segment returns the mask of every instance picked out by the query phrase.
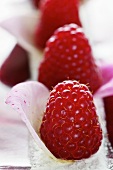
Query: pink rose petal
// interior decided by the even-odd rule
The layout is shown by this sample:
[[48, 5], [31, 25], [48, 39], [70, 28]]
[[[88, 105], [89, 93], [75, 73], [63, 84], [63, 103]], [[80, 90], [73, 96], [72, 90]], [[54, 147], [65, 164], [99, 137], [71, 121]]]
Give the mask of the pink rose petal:
[[104, 84], [108, 82], [108, 80], [109, 82], [112, 77], [113, 79], [113, 63], [106, 63], [105, 61], [101, 61], [99, 64], [100, 69], [102, 73], [103, 81]]
[[31, 48], [34, 48], [34, 32], [36, 24], [37, 24], [38, 18], [36, 13], [29, 13], [31, 14], [22, 15], [14, 17], [8, 18], [8, 19], [1, 22], [0, 25], [3, 28], [9, 32], [16, 37], [18, 41], [24, 48], [28, 49], [28, 51], [31, 51]]
[[103, 97], [112, 96], [113, 94], [113, 65], [111, 62], [110, 64], [105, 62], [106, 61], [100, 61], [98, 64], [99, 67], [102, 73], [103, 81], [103, 85], [98, 89], [94, 95], [94, 97], [105, 98]]
[[111, 80], [99, 88], [94, 95], [94, 97], [105, 98], [103, 97], [112, 96], [113, 94], [113, 77]]
[[49, 92], [47, 88], [42, 84], [38, 82], [32, 81], [28, 82], [21, 83], [13, 87], [8, 96], [6, 100], [6, 104], [10, 105], [11, 107], [19, 113], [22, 119], [25, 123], [27, 127], [31, 133], [33, 137], [36, 141], [40, 148], [41, 148], [48, 154], [52, 157], [54, 158], [54, 157], [51, 153], [46, 147], [42, 141], [39, 136], [39, 129], [42, 119], [42, 118], [47, 101], [49, 94]]

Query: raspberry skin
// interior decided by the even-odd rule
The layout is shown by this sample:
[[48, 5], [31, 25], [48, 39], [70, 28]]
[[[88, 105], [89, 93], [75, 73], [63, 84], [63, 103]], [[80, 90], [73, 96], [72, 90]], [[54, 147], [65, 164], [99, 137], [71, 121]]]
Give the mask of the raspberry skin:
[[61, 83], [57, 84], [51, 92], [50, 95], [46, 108], [40, 129], [40, 134], [43, 141], [48, 148], [53, 154], [56, 158], [58, 158], [66, 160], [80, 160], [85, 158], [89, 158], [89, 157], [97, 152], [101, 144], [102, 138], [102, 132], [98, 119], [98, 115], [97, 117], [95, 106], [93, 102], [93, 98], [87, 86], [76, 81], [72, 81], [66, 80], [68, 81], [64, 81]]
[[33, 3], [36, 8], [39, 8], [40, 4], [40, 1], [42, 0], [32, 0]]
[[110, 97], [106, 97], [103, 99], [105, 112], [106, 114], [106, 126], [108, 134], [108, 138], [111, 144], [111, 145], [113, 149], [113, 96], [108, 96]]
[[90, 45], [82, 30], [83, 29], [79, 27], [75, 24], [70, 24], [62, 27], [61, 27], [55, 31], [54, 35], [49, 39], [46, 45], [44, 56], [42, 63], [41, 64], [40, 63], [38, 80], [50, 89], [60, 82], [68, 79], [75, 80], [77, 80], [84, 84], [88, 84], [90, 88], [91, 91], [95, 92], [102, 84], [102, 78], [101, 73], [95, 62]]
[[40, 6], [40, 10], [41, 14], [39, 22], [36, 28], [35, 35], [35, 40], [37, 47], [42, 48], [44, 48], [47, 40], [51, 37], [56, 29], [66, 24], [75, 23], [81, 26], [81, 23], [79, 17], [79, 0], [46, 0], [42, 0], [42, 2]]
[[17, 84], [27, 80], [30, 79], [31, 75], [30, 74], [29, 59], [29, 55], [27, 51], [24, 49], [18, 44], [16, 44], [14, 48], [10, 54], [7, 58], [2, 65], [0, 69], [0, 81], [6, 85], [10, 86], [11, 87]]

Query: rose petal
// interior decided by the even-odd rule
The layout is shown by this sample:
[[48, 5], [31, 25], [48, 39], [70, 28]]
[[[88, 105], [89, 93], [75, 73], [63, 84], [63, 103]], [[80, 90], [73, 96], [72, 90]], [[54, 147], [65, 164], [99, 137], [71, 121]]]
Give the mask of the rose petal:
[[38, 82], [32, 81], [28, 82], [21, 83], [13, 87], [6, 100], [6, 104], [10, 105], [11, 107], [19, 113], [22, 119], [25, 123], [31, 133], [33, 137], [36, 141], [40, 148], [41, 148], [50, 156], [54, 158], [54, 157], [44, 144], [40, 138], [39, 132], [39, 128], [42, 120], [42, 118], [47, 101], [48, 95], [49, 97], [49, 92], [47, 88], [42, 84]]
[[1, 27], [5, 29], [17, 38], [18, 42], [25, 48], [29, 51], [31, 51], [32, 48], [34, 48], [34, 32], [38, 19], [38, 15], [35, 11], [29, 14], [23, 15], [22, 15], [14, 17], [8, 18], [8, 19], [1, 22], [0, 25]]
[[109, 96], [112, 96], [113, 94], [113, 77], [110, 81], [99, 88], [94, 95], [94, 97], [98, 97], [101, 98]]
[[111, 62], [110, 64], [103, 62], [102, 61], [100, 67], [102, 74], [103, 78], [103, 82], [104, 84], [108, 82], [108, 80], [109, 82], [112, 77], [113, 79], [113, 65]]
[[113, 65], [111, 62], [110, 64], [105, 62], [105, 61], [102, 60], [98, 62], [98, 65], [101, 71], [103, 79], [103, 85], [98, 89], [94, 95], [94, 97], [98, 98], [97, 97], [101, 98], [109, 96], [112, 96], [113, 94]]

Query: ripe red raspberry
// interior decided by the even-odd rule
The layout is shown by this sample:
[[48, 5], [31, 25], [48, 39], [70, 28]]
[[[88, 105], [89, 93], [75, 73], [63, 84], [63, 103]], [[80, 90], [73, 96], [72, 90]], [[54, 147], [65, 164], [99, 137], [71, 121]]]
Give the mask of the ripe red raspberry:
[[40, 4], [40, 1], [42, 0], [32, 0], [32, 1], [36, 8], [38, 8]]
[[29, 60], [28, 54], [20, 45], [16, 44], [14, 48], [11, 53], [5, 61], [1, 67], [0, 72], [0, 80], [5, 84], [9, 86], [13, 86], [30, 78]]
[[50, 89], [52, 89], [52, 85], [54, 87], [57, 83], [67, 79], [76, 80], [77, 80], [84, 84], [88, 84], [89, 85], [91, 90], [94, 92], [100, 87], [102, 83], [102, 79], [101, 74], [98, 68], [95, 63], [95, 61], [93, 57], [91, 48], [88, 41], [83, 32], [82, 29], [75, 24], [70, 24], [62, 27], [61, 27], [55, 31], [54, 35], [48, 40], [45, 50], [44, 58], [39, 68], [39, 75], [38, 80], [48, 87]]
[[106, 124], [108, 136], [108, 138], [110, 142], [112, 147], [113, 147], [113, 96], [108, 96], [110, 97], [105, 97], [104, 100], [104, 105], [106, 116]]
[[93, 101], [93, 99], [92, 95], [86, 85], [80, 83], [76, 81], [64, 81], [64, 82], [57, 84], [51, 92], [50, 95], [46, 108], [42, 122], [40, 130], [41, 137], [45, 144], [48, 148], [54, 155], [55, 157], [68, 160], [79, 160], [84, 158], [88, 158], [93, 154], [97, 152], [101, 144], [102, 136], [102, 132], [98, 119]]
[[81, 24], [79, 18], [78, 10], [79, 6], [79, 0], [43, 0], [40, 7], [41, 14], [39, 23], [38, 23], [35, 34], [36, 45], [39, 47], [44, 48], [47, 40], [49, 39], [57, 28], [66, 24], [75, 23], [81, 26]]

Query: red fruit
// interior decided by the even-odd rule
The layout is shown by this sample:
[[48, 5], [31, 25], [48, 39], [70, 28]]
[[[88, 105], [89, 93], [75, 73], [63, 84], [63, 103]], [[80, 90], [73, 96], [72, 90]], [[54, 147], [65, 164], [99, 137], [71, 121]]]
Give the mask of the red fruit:
[[93, 102], [93, 98], [92, 95], [86, 85], [80, 83], [76, 81], [64, 81], [64, 82], [57, 84], [51, 92], [50, 95], [46, 108], [42, 122], [40, 130], [41, 137], [43, 141], [48, 148], [54, 155], [55, 157], [68, 160], [77, 160], [90, 157], [93, 154], [97, 152], [101, 144], [102, 136], [102, 132], [98, 119], [98, 115], [97, 117], [95, 106]]
[[34, 5], [35, 5], [36, 8], [38, 8], [41, 0], [32, 0]]
[[102, 79], [101, 74], [98, 68], [95, 63], [95, 61], [92, 54], [91, 48], [88, 41], [83, 32], [82, 29], [75, 24], [70, 24], [62, 27], [56, 30], [54, 34], [48, 41], [45, 49], [44, 58], [39, 68], [39, 75], [38, 80], [44, 84], [50, 89], [56, 85], [57, 83], [67, 79], [76, 80], [77, 80], [84, 84], [88, 84], [89, 85], [91, 90], [94, 92], [100, 87], [102, 83]]
[[44, 0], [42, 4], [40, 9], [41, 11], [40, 21], [39, 21], [35, 35], [36, 45], [41, 48], [44, 48], [47, 40], [50, 38], [56, 29], [66, 24], [75, 23], [81, 26], [81, 24], [79, 18], [78, 10], [79, 6], [79, 0]]
[[106, 124], [107, 128], [108, 138], [113, 148], [113, 96], [108, 96], [110, 97], [106, 97], [102, 100], [104, 100], [104, 105], [106, 116]]
[[20, 46], [17, 44], [14, 48], [10, 55], [9, 56], [5, 61], [1, 67], [0, 72], [0, 80], [5, 84], [9, 86], [13, 86], [18, 83], [22, 82], [30, 78], [29, 61], [28, 57], [28, 53]]

